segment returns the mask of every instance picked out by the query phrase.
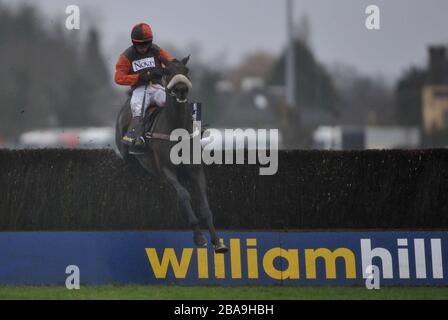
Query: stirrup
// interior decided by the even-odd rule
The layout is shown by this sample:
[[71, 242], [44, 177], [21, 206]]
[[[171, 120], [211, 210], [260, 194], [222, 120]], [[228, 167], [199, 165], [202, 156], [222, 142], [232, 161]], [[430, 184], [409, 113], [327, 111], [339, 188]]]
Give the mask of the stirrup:
[[124, 136], [123, 136], [121, 140], [122, 142], [123, 143], [129, 146], [132, 146], [135, 140], [135, 138], [132, 138], [126, 135]]
[[[135, 142], [129, 148], [129, 154], [138, 155], [145, 154], [147, 150], [146, 149], [146, 145], [145, 141], [143, 137], [140, 137], [135, 140]], [[136, 142], [139, 141], [143, 144], [139, 145], [136, 145]]]

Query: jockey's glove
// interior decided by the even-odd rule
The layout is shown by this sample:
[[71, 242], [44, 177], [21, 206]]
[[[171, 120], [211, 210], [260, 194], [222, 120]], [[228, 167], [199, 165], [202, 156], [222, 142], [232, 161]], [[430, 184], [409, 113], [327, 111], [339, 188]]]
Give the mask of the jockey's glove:
[[149, 71], [146, 71], [139, 74], [139, 83], [145, 84], [148, 83], [151, 79], [151, 75]]
[[155, 69], [150, 72], [150, 80], [159, 80], [161, 79], [163, 75], [161, 70], [157, 69]]

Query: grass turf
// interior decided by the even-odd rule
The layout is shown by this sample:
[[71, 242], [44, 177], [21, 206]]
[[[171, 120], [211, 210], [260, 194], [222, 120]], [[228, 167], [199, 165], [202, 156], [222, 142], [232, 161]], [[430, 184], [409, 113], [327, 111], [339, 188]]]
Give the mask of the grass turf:
[[103, 300], [116, 299], [130, 299], [189, 300], [204, 299], [219, 300], [231, 300], [235, 299], [248, 300], [259, 300], [266, 299], [283, 300], [292, 299], [297, 300], [301, 299], [324, 300], [348, 300], [419, 299], [448, 299], [448, 287], [387, 287], [376, 290], [368, 290], [362, 287], [290, 287], [246, 286], [224, 287], [213, 286], [199, 287], [171, 286], [149, 286], [139, 285], [117, 286], [113, 285], [95, 286], [83, 286], [78, 290], [69, 290], [62, 286], [5, 286], [0, 286], [0, 299], [99, 299]]

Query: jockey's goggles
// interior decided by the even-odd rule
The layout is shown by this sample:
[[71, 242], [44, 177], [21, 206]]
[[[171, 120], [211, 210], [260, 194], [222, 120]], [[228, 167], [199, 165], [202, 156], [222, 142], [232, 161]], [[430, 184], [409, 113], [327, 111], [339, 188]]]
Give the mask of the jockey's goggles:
[[152, 41], [149, 41], [145, 42], [133, 42], [133, 45], [136, 47], [144, 48], [148, 48], [152, 45]]

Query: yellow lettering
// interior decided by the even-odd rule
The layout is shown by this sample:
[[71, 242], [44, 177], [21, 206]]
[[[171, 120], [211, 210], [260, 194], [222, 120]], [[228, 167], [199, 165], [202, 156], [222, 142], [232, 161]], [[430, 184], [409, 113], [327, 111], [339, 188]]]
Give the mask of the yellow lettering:
[[316, 259], [320, 257], [325, 260], [326, 277], [328, 279], [336, 279], [336, 260], [338, 257], [343, 258], [345, 262], [346, 278], [349, 279], [356, 279], [356, 265], [354, 253], [350, 249], [344, 248], [339, 248], [333, 251], [326, 248], [320, 248], [315, 250], [313, 249], [305, 249], [306, 269], [306, 277], [309, 279], [316, 279]]
[[[258, 268], [258, 256], [257, 249], [255, 248], [247, 248], [247, 253], [248, 273], [248, 278], [251, 279], [258, 279], [259, 275]], [[256, 246], [257, 244], [256, 239], [247, 239], [246, 241], [246, 245], [249, 246]]]
[[230, 242], [231, 265], [231, 274], [232, 278], [236, 279], [240, 279], [242, 278], [241, 257], [241, 252], [240, 239], [231, 239]]
[[198, 248], [197, 250], [198, 264], [198, 278], [203, 279], [205, 279], [209, 277], [208, 270], [208, 253], [206, 248]]
[[215, 252], [214, 256], [215, 272], [215, 277], [218, 279], [224, 279], [225, 277], [225, 271], [224, 254], [216, 254]]
[[182, 250], [182, 256], [179, 264], [178, 260], [175, 252], [173, 248], [164, 249], [164, 252], [162, 256], [162, 260], [161, 264], [156, 251], [155, 248], [145, 248], [151, 266], [153, 270], [155, 277], [159, 279], [165, 278], [168, 270], [168, 266], [171, 265], [173, 271], [176, 278], [185, 278], [188, 271], [189, 266], [193, 250], [192, 248], [186, 248]]
[[[299, 279], [299, 264], [298, 249], [292, 249], [286, 250], [279, 247], [275, 247], [267, 251], [263, 258], [263, 266], [265, 271], [271, 278], [279, 280], [290, 279]], [[282, 257], [288, 261], [288, 267], [284, 270], [279, 270], [275, 268], [273, 262], [278, 257]]]

